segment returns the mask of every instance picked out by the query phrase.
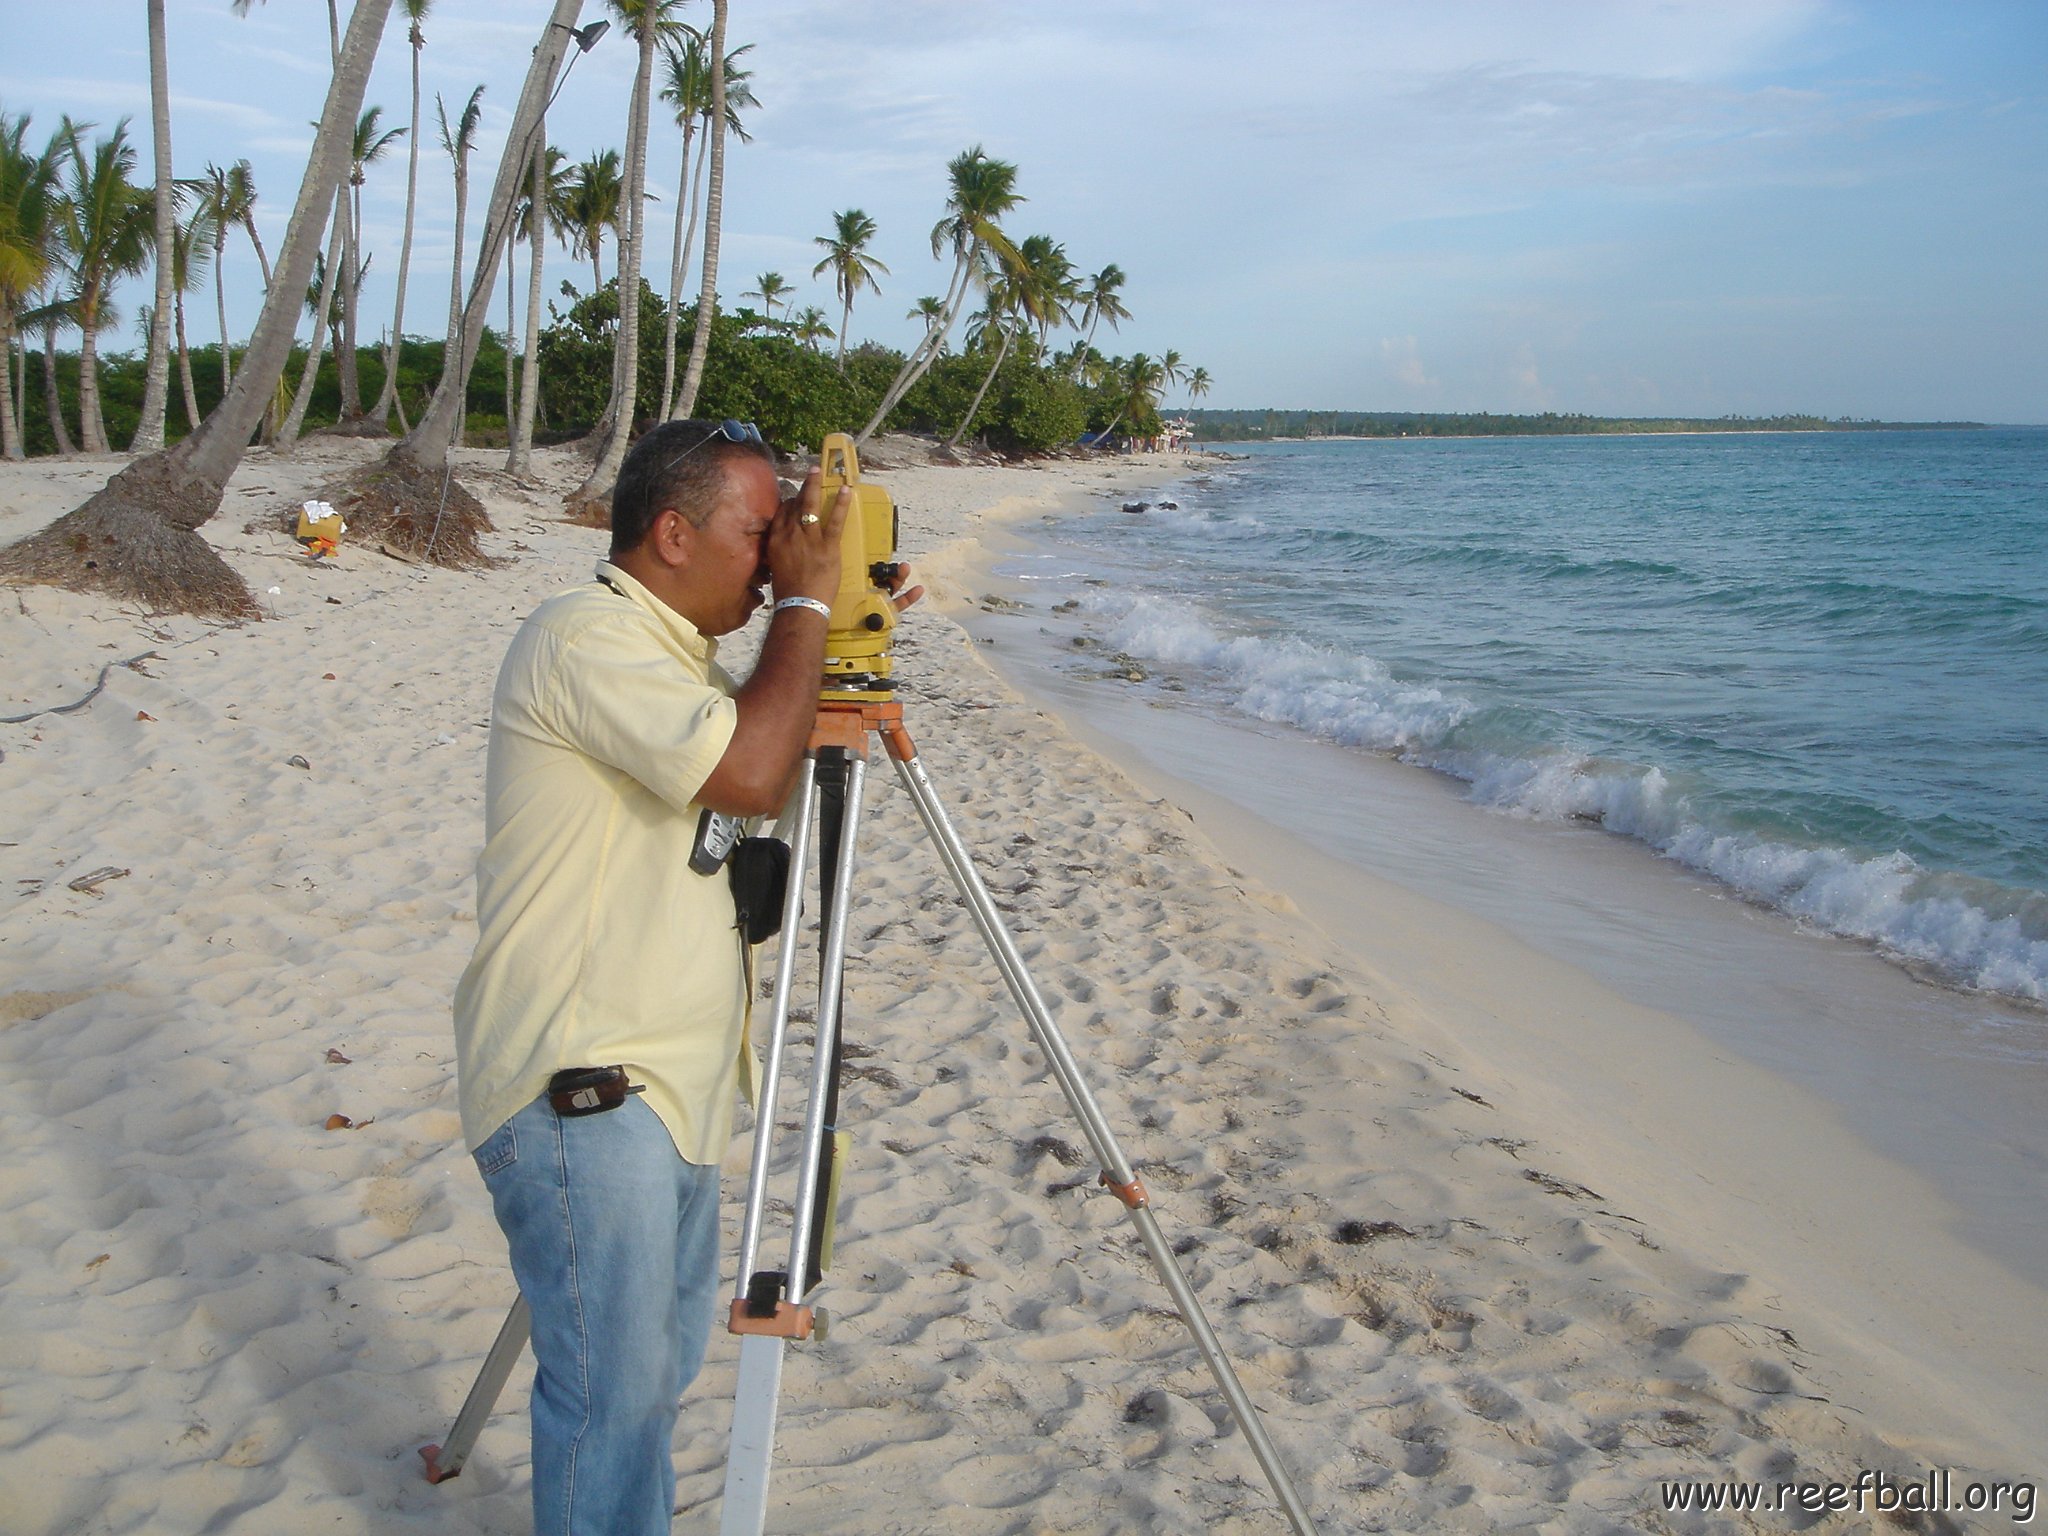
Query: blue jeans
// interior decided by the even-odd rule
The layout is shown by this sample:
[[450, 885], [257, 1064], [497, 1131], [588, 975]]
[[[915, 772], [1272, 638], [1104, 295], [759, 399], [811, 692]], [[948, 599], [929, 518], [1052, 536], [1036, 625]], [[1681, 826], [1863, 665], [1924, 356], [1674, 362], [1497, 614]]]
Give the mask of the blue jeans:
[[718, 1289], [718, 1171], [683, 1161], [661, 1121], [639, 1096], [604, 1114], [559, 1118], [542, 1096], [513, 1116], [474, 1154], [509, 1244], [514, 1278], [531, 1311], [536, 1372], [531, 1404], [535, 1536], [667, 1536], [676, 1490], [671, 1444], [680, 1398], [701, 1366]]

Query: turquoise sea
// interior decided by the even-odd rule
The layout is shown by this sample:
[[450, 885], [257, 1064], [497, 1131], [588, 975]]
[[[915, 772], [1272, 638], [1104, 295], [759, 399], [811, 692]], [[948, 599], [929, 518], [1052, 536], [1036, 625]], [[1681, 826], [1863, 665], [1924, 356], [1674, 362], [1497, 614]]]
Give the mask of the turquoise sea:
[[1505, 816], [1592, 823], [1808, 925], [1875, 947], [1936, 984], [2048, 1003], [2048, 429], [1970, 431], [1311, 442], [1229, 448], [1243, 457], [1150, 494], [1142, 513], [1108, 502], [1046, 528], [1041, 545], [1095, 647], [1136, 660], [1161, 706], [1253, 720], [1449, 776], [1468, 800]]

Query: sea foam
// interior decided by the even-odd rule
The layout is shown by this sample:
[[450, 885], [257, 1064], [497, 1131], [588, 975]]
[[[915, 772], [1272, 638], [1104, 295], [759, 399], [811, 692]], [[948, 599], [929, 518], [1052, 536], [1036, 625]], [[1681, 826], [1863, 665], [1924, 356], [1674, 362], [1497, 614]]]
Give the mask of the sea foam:
[[1198, 696], [1260, 721], [1289, 726], [1337, 744], [1392, 756], [1464, 781], [1470, 801], [1496, 813], [1598, 824], [1817, 928], [1864, 941], [1959, 985], [2048, 1002], [2048, 900], [1992, 882], [1927, 871], [1904, 852], [1799, 845], [1735, 825], [1702, 806], [1726, 801], [1698, 778], [1660, 766], [1578, 753], [1531, 730], [1528, 712], [1482, 704], [1436, 684], [1398, 678], [1376, 658], [1312, 645], [1293, 635], [1226, 635], [1183, 602], [1147, 595], [1097, 594], [1084, 606], [1103, 623], [1105, 642], [1142, 661], [1181, 672]]

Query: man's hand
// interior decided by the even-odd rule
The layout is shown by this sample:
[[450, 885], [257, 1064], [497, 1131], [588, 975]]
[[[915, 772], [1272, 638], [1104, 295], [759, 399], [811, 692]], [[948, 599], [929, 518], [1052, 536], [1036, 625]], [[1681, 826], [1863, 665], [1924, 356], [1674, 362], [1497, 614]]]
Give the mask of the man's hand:
[[912, 569], [907, 562], [898, 562], [895, 575], [888, 589], [891, 593], [893, 606], [899, 614], [912, 606], [925, 595], [926, 589], [922, 584], [904, 589]]
[[764, 542], [764, 560], [776, 599], [802, 595], [830, 604], [837, 598], [841, 580], [843, 525], [854, 503], [851, 487], [841, 488], [829, 510], [821, 509], [821, 470], [812, 468], [796, 495], [782, 501]]

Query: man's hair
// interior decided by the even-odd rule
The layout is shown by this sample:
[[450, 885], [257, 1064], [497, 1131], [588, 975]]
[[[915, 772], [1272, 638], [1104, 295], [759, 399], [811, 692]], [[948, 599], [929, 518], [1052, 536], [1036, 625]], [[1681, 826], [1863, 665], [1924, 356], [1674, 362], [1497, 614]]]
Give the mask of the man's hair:
[[729, 458], [750, 457], [761, 459], [773, 468], [776, 462], [772, 449], [759, 441], [734, 442], [722, 435], [720, 422], [705, 420], [668, 421], [647, 432], [627, 455], [614, 487], [611, 515], [611, 553], [615, 556], [629, 552], [642, 543], [660, 512], [671, 507], [695, 527], [704, 527], [725, 488], [725, 465]]

